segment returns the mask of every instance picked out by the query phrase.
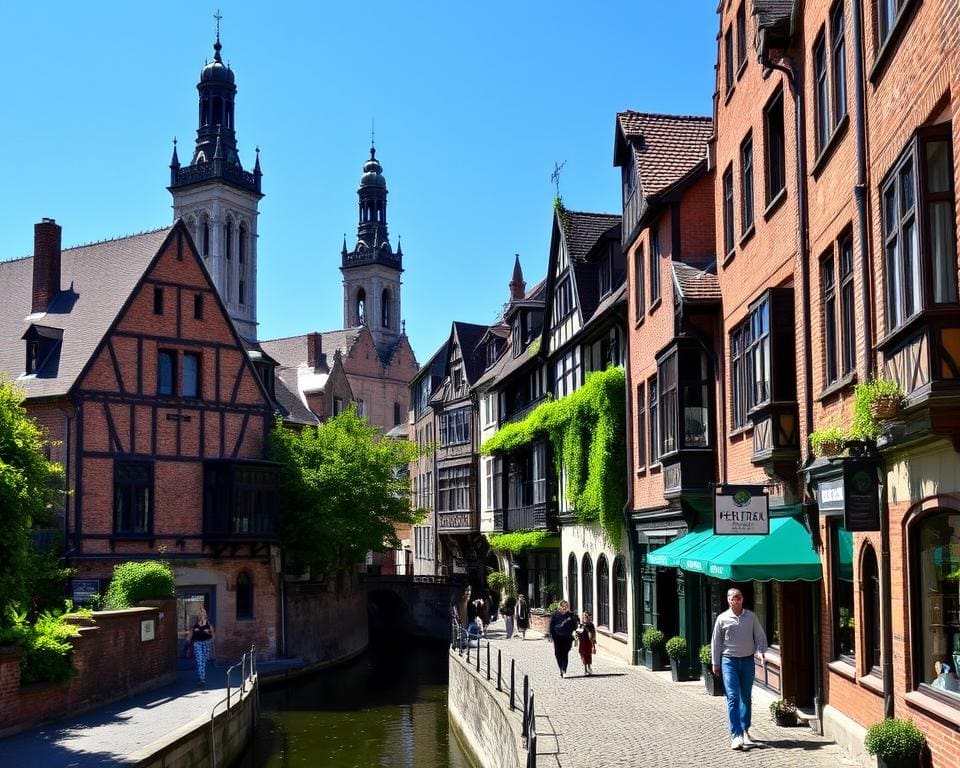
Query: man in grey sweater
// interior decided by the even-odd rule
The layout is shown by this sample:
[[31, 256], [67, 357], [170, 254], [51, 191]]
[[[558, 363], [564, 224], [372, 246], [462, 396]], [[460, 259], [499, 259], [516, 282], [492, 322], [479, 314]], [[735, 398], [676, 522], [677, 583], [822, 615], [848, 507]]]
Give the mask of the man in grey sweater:
[[754, 745], [749, 733], [751, 722], [751, 700], [755, 671], [754, 659], [764, 666], [764, 654], [767, 649], [767, 640], [763, 629], [756, 615], [743, 607], [743, 594], [738, 588], [730, 588], [726, 596], [730, 609], [719, 614], [714, 627], [711, 644], [713, 674], [722, 674], [726, 695], [731, 737], [731, 749], [737, 750]]

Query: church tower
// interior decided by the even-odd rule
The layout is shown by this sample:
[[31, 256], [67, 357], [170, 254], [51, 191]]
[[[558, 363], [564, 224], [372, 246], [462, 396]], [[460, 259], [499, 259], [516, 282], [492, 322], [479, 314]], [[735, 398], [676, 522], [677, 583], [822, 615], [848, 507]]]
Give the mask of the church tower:
[[389, 242], [387, 226], [387, 189], [380, 162], [376, 158], [376, 149], [371, 145], [369, 159], [364, 165], [358, 191], [359, 203], [358, 241], [352, 251], [348, 251], [345, 238], [341, 254], [344, 296], [344, 328], [366, 325], [370, 331], [382, 361], [388, 361], [401, 336], [401, 294], [402, 252], [400, 245], [394, 253]]
[[173, 197], [174, 219], [182, 218], [192, 234], [208, 271], [240, 335], [248, 340], [255, 341], [257, 332], [257, 227], [258, 203], [262, 197], [259, 152], [252, 172], [243, 170], [237, 150], [235, 123], [235, 99], [237, 91], [234, 73], [222, 60], [218, 18], [217, 36], [214, 46], [214, 59], [203, 67], [198, 85], [199, 107], [196, 145], [189, 165], [180, 166], [175, 139], [170, 169], [170, 191]]

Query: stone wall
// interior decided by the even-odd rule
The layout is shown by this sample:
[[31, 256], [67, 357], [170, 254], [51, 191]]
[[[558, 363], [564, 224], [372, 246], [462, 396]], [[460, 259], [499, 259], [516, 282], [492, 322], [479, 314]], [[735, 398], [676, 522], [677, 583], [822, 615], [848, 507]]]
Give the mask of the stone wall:
[[487, 768], [521, 768], [526, 765], [527, 754], [522, 742], [522, 709], [510, 712], [507, 698], [473, 669], [468, 666], [465, 659], [454, 652], [449, 652], [448, 710], [452, 728], [477, 765]]
[[[151, 601], [144, 607], [115, 611], [95, 612], [90, 620], [78, 619], [80, 636], [73, 639], [73, 663], [76, 673], [67, 681], [59, 684], [43, 683], [20, 686], [20, 648], [0, 648], [0, 736], [5, 736], [66, 715], [82, 711], [146, 690], [167, 684], [175, 679], [177, 642], [175, 604], [173, 600]], [[154, 639], [141, 639], [142, 622], [153, 622]]]
[[360, 584], [356, 573], [346, 573], [339, 581], [323, 582], [288, 582], [285, 586], [285, 615], [287, 656], [298, 657], [308, 664], [342, 660], [352, 657], [368, 646], [367, 594]]

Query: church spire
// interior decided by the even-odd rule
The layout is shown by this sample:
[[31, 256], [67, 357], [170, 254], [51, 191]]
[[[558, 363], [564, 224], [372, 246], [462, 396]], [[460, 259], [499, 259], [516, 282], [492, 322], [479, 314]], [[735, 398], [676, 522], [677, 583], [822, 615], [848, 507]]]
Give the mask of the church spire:
[[522, 270], [520, 265], [519, 254], [515, 254], [515, 264], [513, 270], [512, 278], [508, 285], [510, 292], [510, 297], [511, 301], [518, 301], [524, 299], [526, 288], [526, 284], [523, 277]]

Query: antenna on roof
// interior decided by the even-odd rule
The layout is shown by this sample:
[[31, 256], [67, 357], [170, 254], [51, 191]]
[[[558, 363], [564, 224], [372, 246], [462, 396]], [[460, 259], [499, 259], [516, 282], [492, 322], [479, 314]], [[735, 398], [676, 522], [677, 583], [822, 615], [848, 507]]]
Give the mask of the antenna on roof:
[[560, 179], [560, 174], [566, 163], [566, 160], [558, 164], [555, 161], [553, 171], [550, 177], [551, 183], [553, 183], [555, 187], [555, 196], [558, 200], [560, 197], [559, 187]]

